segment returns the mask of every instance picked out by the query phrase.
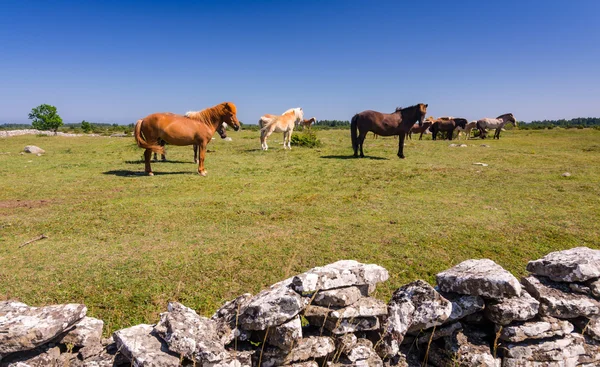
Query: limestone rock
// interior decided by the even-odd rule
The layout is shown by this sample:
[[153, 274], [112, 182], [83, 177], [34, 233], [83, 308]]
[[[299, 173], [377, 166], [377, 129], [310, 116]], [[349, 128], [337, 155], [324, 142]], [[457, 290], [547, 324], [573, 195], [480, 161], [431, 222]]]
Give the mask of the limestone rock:
[[368, 298], [362, 298], [351, 306], [335, 310], [324, 307], [311, 305], [306, 307], [304, 315], [311, 325], [318, 326], [323, 326], [328, 330], [335, 334], [342, 334], [351, 332], [373, 330], [379, 328], [380, 324], [379, 317], [387, 316], [387, 306], [381, 301], [370, 297]]
[[541, 339], [567, 335], [571, 333], [575, 327], [568, 321], [563, 321], [550, 317], [543, 317], [538, 320], [531, 321], [523, 323], [524, 324], [511, 325], [503, 327], [500, 333], [499, 339], [515, 343], [530, 339]]
[[462, 325], [459, 321], [454, 323], [438, 327], [434, 329], [430, 329], [422, 334], [419, 334], [417, 341], [418, 344], [427, 344], [431, 341], [436, 340], [443, 337], [448, 337], [452, 335], [457, 331], [462, 329]]
[[570, 292], [569, 284], [553, 282], [547, 278], [531, 276], [522, 279], [523, 283], [527, 291], [540, 302], [540, 314], [561, 318], [573, 318], [583, 316], [592, 316], [600, 313], [600, 302], [585, 295]]
[[369, 297], [359, 298], [358, 301], [346, 307], [339, 309], [334, 309], [330, 312], [329, 316], [336, 319], [347, 318], [377, 316], [383, 316], [387, 315], [387, 306], [384, 301]]
[[501, 325], [507, 325], [515, 321], [525, 321], [533, 318], [538, 314], [540, 302], [523, 290], [521, 296], [519, 297], [506, 298], [502, 300], [492, 300], [488, 302], [484, 311], [485, 316], [494, 323]]
[[179, 356], [175, 353], [169, 351], [167, 343], [162, 340], [153, 329], [153, 325], [141, 324], [116, 331], [113, 335], [118, 348], [131, 362], [135, 367], [180, 367]]
[[[584, 340], [581, 335], [572, 333], [560, 338], [534, 340], [530, 340], [520, 343], [514, 344], [510, 343], [504, 346], [503, 350], [505, 359], [505, 365], [508, 359], [513, 359], [521, 361], [550, 362], [571, 360], [576, 362], [579, 356], [585, 353]], [[516, 361], [508, 361], [513, 366], [517, 366]]]
[[57, 346], [52, 348], [46, 347], [41, 347], [17, 355], [13, 355], [6, 359], [0, 362], [0, 367], [62, 367], [60, 350]]
[[455, 293], [451, 293], [439, 292], [442, 296], [451, 302], [452, 310], [449, 318], [444, 321], [444, 323], [452, 323], [484, 309], [485, 305], [483, 298], [479, 296], [463, 295]]
[[336, 345], [336, 349], [340, 351], [342, 353], [344, 353], [351, 350], [356, 344], [358, 339], [357, 339], [356, 335], [355, 335], [351, 333], [349, 334], [344, 334], [335, 339]]
[[[306, 361], [310, 359], [324, 357], [335, 350], [335, 345], [333, 339], [326, 337], [321, 337], [311, 336], [311, 337], [300, 339], [295, 347], [291, 351], [287, 352], [282, 351], [276, 348], [265, 348], [262, 358], [261, 367], [272, 367], [285, 365], [297, 362]], [[255, 355], [255, 359], [261, 357]]]
[[102, 320], [90, 317], [85, 317], [78, 322], [63, 336], [56, 342], [60, 344], [71, 344], [78, 347], [82, 347], [96, 344], [100, 345], [104, 323]]
[[265, 330], [269, 327], [280, 325], [296, 316], [305, 306], [306, 300], [289, 288], [285, 287], [278, 287], [262, 291], [251, 299], [246, 308], [239, 319], [240, 324], [243, 329], [250, 330]]
[[[399, 305], [405, 303], [410, 303], [413, 307], [401, 307], [397, 310], [409, 310], [415, 308], [410, 315], [399, 317], [390, 317], [390, 321], [401, 319], [410, 321], [407, 331], [416, 331], [437, 325], [441, 325], [444, 321], [448, 319], [452, 311], [452, 304], [427, 283], [421, 280], [418, 280], [401, 287], [393, 293], [392, 297], [388, 305]], [[399, 330], [403, 328], [394, 328]], [[391, 313], [389, 308], [388, 313]]]
[[254, 351], [230, 351], [226, 357], [222, 360], [218, 362], [206, 362], [202, 363], [202, 367], [252, 367], [252, 358], [255, 353]]
[[600, 345], [597, 343], [591, 340], [586, 337], [583, 345], [584, 349], [584, 353], [579, 355], [578, 362], [578, 367], [596, 367], [600, 365]]
[[593, 316], [590, 318], [582, 318], [572, 319], [573, 324], [577, 326], [578, 328], [582, 330], [582, 334], [586, 335], [596, 340], [596, 341], [600, 341], [600, 316]]
[[383, 362], [374, 350], [373, 347], [373, 343], [367, 339], [360, 338], [350, 349], [345, 350], [337, 362], [328, 364], [328, 366], [336, 367], [349, 366], [383, 367]]
[[249, 339], [250, 333], [241, 329], [239, 326], [239, 318], [240, 316], [246, 308], [252, 298], [251, 293], [246, 293], [232, 300], [227, 302], [216, 311], [211, 318], [219, 324], [219, 333], [221, 336], [224, 344], [229, 344], [236, 338], [241, 341], [245, 341]]
[[78, 304], [73, 304], [57, 305], [41, 307], [26, 307], [21, 303], [14, 303], [4, 302], [0, 307], [0, 355], [4, 355], [15, 352], [29, 350], [46, 343], [64, 332], [85, 316], [87, 309], [84, 305]]
[[332, 333], [337, 335], [362, 331], [376, 330], [380, 328], [380, 323], [379, 318], [375, 317], [356, 317], [358, 318], [342, 319], [335, 320], [333, 319], [327, 319], [324, 324], [325, 329], [329, 330]]
[[313, 361], [306, 361], [308, 362], [304, 362], [296, 363], [288, 365], [288, 367], [319, 367], [319, 365], [317, 362]]
[[291, 320], [281, 325], [276, 327], [272, 327], [267, 335], [267, 343], [271, 345], [275, 346], [283, 350], [291, 350], [298, 342], [302, 337], [302, 329], [300, 317], [296, 316]]
[[443, 338], [445, 347], [441, 349], [432, 348], [431, 358], [434, 365], [441, 366], [475, 366], [500, 367], [500, 359], [493, 356], [489, 343], [485, 338], [485, 334], [469, 328], [465, 328], [456, 332], [451, 335]]
[[542, 258], [528, 263], [527, 270], [534, 274], [547, 277], [554, 281], [571, 282], [581, 282], [592, 279], [600, 278], [600, 250], [595, 250], [585, 247], [578, 247], [567, 250], [554, 252], [548, 254]]
[[45, 152], [44, 150], [36, 146], [32, 145], [27, 145], [29, 146], [25, 146], [24, 150], [22, 150], [26, 153], [37, 154], [44, 154]]
[[353, 260], [343, 260], [321, 267], [316, 267], [304, 273], [294, 277], [292, 283], [292, 288], [299, 293], [306, 293], [314, 292], [318, 290], [327, 290], [344, 287], [361, 285], [374, 284], [385, 281], [389, 278], [389, 274], [385, 268], [374, 264], [363, 264]]
[[516, 278], [502, 267], [491, 260], [487, 259], [481, 259], [479, 260], [467, 260], [462, 262], [454, 267], [440, 273], [436, 276], [439, 289], [444, 292], [453, 292], [461, 294], [476, 295], [488, 298], [499, 299], [510, 297], [520, 296], [521, 290], [521, 286]]
[[217, 363], [227, 358], [227, 353], [217, 331], [218, 325], [215, 321], [198, 315], [195, 311], [179, 303], [173, 302], [168, 303], [168, 312], [161, 314], [161, 321], [156, 325], [155, 330], [168, 345], [170, 351], [174, 352], [187, 358], [202, 363]]
[[351, 305], [357, 301], [362, 297], [362, 291], [357, 287], [346, 287], [342, 288], [323, 291], [318, 292], [314, 298], [312, 303], [323, 306], [328, 307], [343, 307]]
[[600, 280], [594, 280], [587, 283], [590, 288], [592, 295], [597, 298], [600, 298]]

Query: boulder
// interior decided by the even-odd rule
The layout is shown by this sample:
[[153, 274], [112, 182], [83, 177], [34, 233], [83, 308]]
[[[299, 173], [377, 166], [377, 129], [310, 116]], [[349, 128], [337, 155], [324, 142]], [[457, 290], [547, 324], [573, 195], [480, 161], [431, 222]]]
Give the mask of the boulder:
[[300, 313], [308, 301], [289, 288], [283, 286], [264, 290], [251, 299], [239, 318], [239, 322], [242, 328], [246, 330], [265, 330], [270, 327], [280, 325], [291, 319]]
[[45, 150], [33, 145], [28, 145], [27, 147], [26, 145], [23, 151], [26, 153], [37, 154], [44, 154], [45, 152]]
[[351, 305], [357, 301], [363, 296], [361, 291], [358, 287], [352, 286], [354, 287], [347, 287], [336, 289], [329, 290], [325, 291], [319, 291], [315, 296], [312, 302], [317, 305], [328, 307], [343, 307]]
[[535, 275], [547, 277], [554, 281], [567, 282], [582, 282], [587, 280], [600, 278], [600, 250], [595, 250], [585, 247], [578, 247], [567, 250], [554, 252], [548, 254], [542, 258], [528, 263], [527, 270]]
[[119, 330], [112, 334], [119, 350], [135, 367], [176, 367], [180, 366], [180, 359], [179, 355], [173, 352], [169, 351], [167, 343], [162, 340], [154, 330], [153, 325], [141, 324], [128, 328]]
[[568, 362], [573, 364], [564, 364], [567, 365], [575, 365], [581, 355], [585, 354], [584, 339], [581, 335], [573, 333], [561, 338], [543, 339], [528, 340], [520, 343], [508, 343], [503, 347], [504, 357], [503, 365], [508, 366], [522, 366], [516, 362], [522, 363], [526, 361], [539, 362]]
[[104, 322], [98, 319], [86, 316], [74, 325], [65, 335], [61, 336], [59, 340], [55, 342], [59, 344], [70, 344], [79, 347], [83, 347], [93, 345], [100, 345], [102, 337], [102, 333]]
[[236, 338], [241, 341], [247, 341], [250, 337], [250, 333], [244, 330], [239, 327], [239, 318], [240, 316], [246, 308], [252, 298], [251, 293], [245, 293], [232, 300], [227, 302], [222, 306], [212, 315], [211, 319], [215, 321], [219, 324], [219, 333], [222, 337], [224, 344], [229, 344]]
[[343, 260], [321, 267], [316, 267], [302, 274], [295, 276], [292, 281], [292, 288], [299, 293], [307, 293], [351, 286], [374, 284], [385, 281], [389, 278], [389, 274], [385, 268], [374, 264], [363, 264], [353, 260]]
[[61, 356], [60, 349], [57, 347], [52, 347], [44, 346], [35, 349], [13, 355], [3, 360], [0, 364], [1, 367], [61, 367], [64, 365]]
[[550, 317], [542, 317], [538, 320], [531, 321], [520, 324], [505, 326], [500, 330], [499, 326], [496, 331], [500, 331], [499, 338], [501, 340], [512, 342], [521, 342], [530, 339], [540, 339], [564, 336], [570, 334], [574, 328], [570, 322]]
[[568, 284], [554, 282], [546, 278], [531, 275], [522, 279], [523, 284], [528, 292], [540, 302], [540, 314], [560, 318], [574, 318], [582, 316], [592, 316], [600, 313], [600, 302], [585, 295], [572, 292]]
[[228, 354], [224, 348], [224, 344], [218, 333], [218, 324], [213, 320], [200, 316], [193, 310], [179, 303], [173, 302], [168, 303], [168, 312], [162, 313], [160, 321], [155, 327], [156, 332], [168, 345], [169, 350], [190, 359], [202, 364], [207, 363], [217, 363], [227, 358]]
[[[291, 351], [285, 352], [277, 348], [265, 348], [262, 356], [258, 355], [253, 356], [256, 359], [261, 359], [261, 367], [270, 367], [281, 366], [304, 361], [311, 359], [324, 357], [331, 353], [335, 350], [335, 345], [333, 339], [328, 337], [323, 337], [311, 336], [311, 337], [300, 339], [297, 344]], [[257, 361], [254, 362], [258, 365]]]
[[524, 321], [534, 318], [538, 313], [540, 303], [525, 291], [522, 291], [522, 295], [518, 297], [506, 298], [502, 300], [491, 300], [487, 302], [484, 312], [485, 316], [491, 321], [500, 325], [507, 325], [515, 321]]
[[303, 337], [300, 317], [296, 316], [291, 320], [281, 325], [270, 328], [267, 337], [267, 343], [287, 351], [291, 350], [298, 342]]
[[0, 306], [0, 355], [29, 350], [46, 343], [63, 333], [85, 316], [87, 309], [83, 304], [74, 304], [56, 305], [41, 307], [28, 307], [22, 303], [14, 302], [3, 302]]
[[478, 260], [467, 260], [447, 270], [440, 273], [436, 276], [439, 289], [444, 292], [453, 292], [461, 294], [475, 295], [495, 299], [502, 299], [508, 297], [520, 296], [521, 290], [521, 286], [516, 278], [502, 267], [491, 260], [487, 259], [482, 259]]
[[455, 293], [450, 293], [440, 292], [441, 296], [451, 302], [452, 311], [448, 319], [443, 322], [446, 324], [455, 322], [484, 309], [485, 305], [483, 298], [479, 296], [463, 295]]

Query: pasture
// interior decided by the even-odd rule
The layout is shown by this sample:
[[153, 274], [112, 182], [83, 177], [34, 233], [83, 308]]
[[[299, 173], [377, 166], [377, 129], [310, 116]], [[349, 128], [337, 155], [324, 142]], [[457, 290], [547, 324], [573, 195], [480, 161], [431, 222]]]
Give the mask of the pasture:
[[[364, 146], [366, 159], [351, 158], [350, 130], [317, 131], [322, 147], [315, 149], [292, 147], [291, 151], [281, 149], [281, 134], [271, 135], [269, 151], [261, 151], [258, 131], [227, 132], [233, 141], [212, 140], [206, 159], [207, 178], [197, 175], [191, 147], [167, 147], [168, 162], [153, 162], [154, 177], [144, 176], [143, 151], [135, 145], [133, 138], [83, 137], [78, 138], [23, 136], [0, 140], [0, 299], [16, 299], [32, 305], [78, 302], [88, 305], [88, 314], [105, 320], [105, 333], [140, 322], [155, 323], [169, 300], [176, 300], [208, 316], [225, 301], [245, 292], [255, 293], [264, 287], [309, 268], [347, 258], [382, 265], [390, 271], [391, 279], [377, 289], [377, 296], [385, 300], [398, 287], [419, 277], [433, 283], [436, 273], [469, 258], [491, 258], [516, 275], [522, 275], [527, 261], [552, 251], [577, 246], [600, 247], [600, 130], [505, 131], [500, 140], [469, 140], [467, 148], [449, 147], [449, 141], [406, 140], [405, 160], [397, 159], [397, 139], [367, 136]], [[42, 157], [18, 154], [24, 146], [32, 144], [47, 150]], [[42, 233], [49, 238], [19, 247]], [[488, 163], [488, 167], [476, 166], [475, 162]], [[572, 177], [560, 176], [569, 171]]]

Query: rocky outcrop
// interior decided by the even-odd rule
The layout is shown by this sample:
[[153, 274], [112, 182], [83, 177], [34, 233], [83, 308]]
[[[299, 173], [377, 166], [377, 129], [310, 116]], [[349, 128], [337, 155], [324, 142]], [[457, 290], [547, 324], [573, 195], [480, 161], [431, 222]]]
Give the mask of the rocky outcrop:
[[536, 273], [522, 278], [523, 289], [512, 275], [490, 260], [469, 260], [438, 274], [436, 289], [420, 279], [396, 289], [388, 303], [370, 296], [378, 283], [388, 278], [387, 271], [377, 265], [343, 261], [313, 269], [275, 284], [254, 296], [247, 293], [225, 303], [210, 319], [179, 303], [171, 302], [156, 325], [143, 324], [116, 331], [111, 339], [101, 339], [103, 321], [84, 316], [87, 309], [82, 305], [65, 305], [34, 307], [15, 301], [0, 302], [0, 367], [54, 366], [89, 367], [164, 366], [252, 367], [286, 366], [290, 367], [345, 366], [494, 366], [571, 366], [588, 367], [600, 365], [600, 273], [595, 269], [596, 250], [579, 248], [550, 254], [529, 264], [528, 269]]

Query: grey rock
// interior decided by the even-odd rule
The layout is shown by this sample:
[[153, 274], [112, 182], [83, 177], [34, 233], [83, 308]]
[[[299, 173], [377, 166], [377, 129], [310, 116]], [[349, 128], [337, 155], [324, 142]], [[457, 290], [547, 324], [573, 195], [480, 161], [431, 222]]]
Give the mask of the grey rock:
[[344, 287], [351, 286], [374, 284], [385, 281], [389, 278], [389, 274], [385, 268], [374, 264], [363, 264], [353, 260], [343, 260], [321, 267], [316, 267], [302, 274], [295, 276], [292, 281], [292, 288], [299, 293], [314, 292], [318, 290], [327, 290]]
[[[505, 326], [501, 328], [499, 339], [515, 343], [530, 339], [541, 339], [567, 335], [573, 331], [574, 327], [570, 322], [550, 317], [543, 317], [537, 320], [526, 322], [522, 324]], [[496, 331], [500, 330], [497, 326]]]
[[168, 312], [161, 314], [161, 321], [156, 325], [155, 330], [168, 345], [170, 351], [174, 352], [187, 358], [202, 363], [214, 363], [219, 362], [227, 358], [228, 354], [218, 333], [218, 324], [213, 320], [200, 316], [193, 310], [179, 303], [173, 302], [168, 303]]
[[219, 324], [219, 333], [223, 340], [224, 344], [229, 344], [236, 338], [241, 341], [247, 341], [250, 337], [250, 333], [244, 330], [239, 327], [239, 318], [240, 316], [246, 308], [252, 298], [251, 293], [245, 293], [232, 300], [227, 302], [216, 311], [211, 318]]
[[0, 363], [0, 367], [62, 367], [60, 350], [57, 346], [52, 348], [46, 347], [42, 347], [37, 349], [31, 350], [24, 353], [20, 353], [11, 356]]
[[534, 274], [547, 277], [554, 281], [571, 282], [582, 282], [587, 280], [600, 278], [600, 250], [595, 250], [585, 247], [578, 247], [567, 250], [554, 252], [548, 254], [542, 258], [528, 263], [527, 270]]
[[358, 339], [357, 339], [356, 335], [349, 333], [351, 334], [344, 334], [335, 339], [336, 344], [336, 348], [339, 352], [344, 353], [352, 349], [357, 342]]
[[132, 327], [116, 331], [113, 336], [118, 348], [131, 362], [135, 367], [176, 367], [180, 366], [178, 355], [169, 351], [168, 346], [158, 335], [154, 330], [153, 325], [141, 324]]
[[84, 305], [76, 304], [57, 305], [41, 307], [26, 307], [21, 303], [12, 303], [6, 302], [1, 305], [2, 313], [0, 316], [0, 355], [4, 355], [15, 352], [29, 350], [46, 343], [64, 332], [85, 316], [87, 309]]
[[593, 316], [590, 318], [582, 318], [572, 319], [573, 324], [577, 326], [581, 330], [583, 334], [592, 338], [596, 340], [596, 341], [600, 341], [600, 316]]
[[440, 273], [436, 276], [439, 289], [444, 292], [453, 292], [461, 294], [475, 295], [495, 299], [502, 299], [508, 297], [520, 296], [521, 290], [521, 286], [516, 278], [502, 267], [491, 260], [487, 259], [482, 259], [478, 260], [467, 260], [447, 270]]
[[585, 342], [583, 345], [584, 349], [584, 353], [579, 355], [578, 362], [578, 367], [596, 367], [600, 365], [600, 345], [597, 343], [585, 337]]
[[283, 350], [291, 350], [298, 342], [302, 337], [302, 329], [300, 317], [296, 316], [291, 320], [281, 325], [270, 328], [267, 337], [267, 343]]
[[522, 291], [522, 295], [518, 297], [506, 298], [502, 300], [491, 300], [487, 302], [484, 312], [485, 316], [494, 323], [501, 325], [507, 325], [515, 321], [525, 321], [533, 318], [538, 314], [540, 302], [534, 298], [525, 291]]
[[573, 333], [560, 338], [533, 340], [528, 340], [524, 342], [515, 344], [509, 343], [503, 347], [504, 355], [505, 359], [514, 359], [524, 361], [547, 362], [574, 360], [576, 361], [580, 355], [585, 354], [584, 341], [583, 336]]
[[291, 289], [286, 287], [278, 287], [265, 290], [261, 292], [252, 298], [243, 312], [239, 320], [241, 327], [246, 330], [265, 330], [270, 327], [280, 325], [296, 316], [304, 307], [307, 301]]
[[329, 363], [328, 366], [336, 367], [347, 366], [360, 366], [379, 367], [383, 367], [383, 362], [373, 348], [373, 343], [367, 339], [361, 339], [363, 338], [357, 340], [357, 341], [351, 348], [344, 351], [336, 363]]
[[484, 309], [485, 305], [483, 298], [479, 296], [463, 295], [455, 293], [449, 293], [439, 292], [442, 296], [451, 302], [452, 311], [448, 319], [445, 320], [444, 323], [452, 323]]
[[[298, 362], [308, 361], [307, 360], [326, 356], [335, 350], [335, 345], [333, 339], [326, 337], [321, 337], [311, 336], [311, 337], [300, 339], [295, 347], [289, 353], [276, 348], [265, 348], [262, 356], [261, 367], [272, 367], [286, 365]], [[261, 357], [255, 355], [255, 359]]]
[[383, 316], [387, 315], [387, 306], [384, 301], [369, 297], [359, 298], [358, 301], [344, 308], [331, 310], [329, 316], [336, 319], [347, 318], [377, 316]]
[[26, 145], [23, 151], [26, 153], [37, 154], [42, 154], [46, 152], [42, 149], [36, 146], [32, 145], [28, 145], [27, 147]]
[[433, 364], [437, 366], [475, 366], [500, 367], [501, 362], [499, 358], [494, 358], [488, 342], [485, 338], [485, 334], [468, 328], [466, 328], [455, 332], [450, 336], [443, 337], [444, 344], [444, 348], [431, 348], [430, 355], [430, 359]]
[[319, 365], [317, 362], [313, 361], [308, 361], [306, 362], [296, 363], [288, 365], [290, 367], [319, 367]]
[[323, 326], [334, 334], [342, 334], [351, 332], [373, 330], [379, 328], [380, 324], [379, 318], [387, 315], [387, 306], [381, 301], [370, 297], [368, 298], [362, 298], [351, 306], [339, 309], [332, 309], [324, 307], [311, 305], [306, 307], [304, 315], [311, 325], [318, 326]]
[[388, 336], [384, 339], [389, 353], [393, 357], [393, 350], [396, 350], [398, 346], [403, 340], [405, 335], [408, 331], [413, 319], [412, 316], [416, 309], [412, 302], [408, 301], [403, 302], [390, 302], [388, 305], [388, 317], [385, 326], [385, 332]]
[[457, 322], [439, 327], [435, 327], [419, 335], [417, 339], [417, 344], [426, 344], [431, 341], [436, 340], [443, 337], [447, 337], [453, 335], [457, 331], [463, 328], [461, 322]]
[[327, 319], [324, 324], [325, 329], [329, 330], [332, 333], [338, 335], [348, 333], [352, 333], [361, 331], [365, 331], [376, 330], [380, 328], [380, 322], [379, 318], [375, 317], [359, 317], [361, 318], [340, 319], [336, 320], [332, 319]]
[[255, 353], [254, 351], [229, 351], [226, 358], [218, 362], [205, 362], [200, 366], [207, 367], [252, 367], [252, 358]]
[[541, 277], [537, 277], [532, 275], [522, 279], [523, 284], [528, 292], [540, 302], [540, 314], [560, 318], [573, 318], [583, 316], [592, 316], [600, 313], [600, 302], [582, 294], [572, 293], [568, 285], [569, 284], [553, 282], [547, 278]]
[[600, 280], [594, 280], [587, 283], [590, 288], [592, 295], [597, 298], [600, 298]]
[[361, 290], [357, 287], [343, 287], [345, 288], [334, 289], [325, 291], [321, 291], [316, 294], [312, 302], [317, 305], [328, 307], [343, 307], [348, 306], [354, 303], [359, 300], [362, 296]]
[[[414, 309], [411, 315], [400, 318], [411, 321], [407, 331], [416, 331], [429, 328], [436, 325], [440, 325], [450, 317], [452, 310], [452, 303], [439, 294], [431, 285], [421, 280], [417, 280], [399, 288], [394, 292], [388, 305], [399, 305], [405, 303], [411, 303]], [[410, 310], [412, 307], [401, 307], [400, 310]], [[390, 316], [390, 320], [398, 320], [397, 316], [392, 319]], [[389, 308], [388, 313], [391, 313]]]
[[571, 175], [571, 173], [567, 172], [565, 172], [560, 176], [565, 177], [570, 177]]
[[55, 342], [59, 344], [70, 344], [78, 347], [82, 347], [96, 344], [100, 345], [102, 337], [102, 333], [104, 322], [98, 319], [90, 317], [84, 317], [71, 328], [65, 335], [60, 337], [61, 338]]
[[11, 313], [16, 314], [21, 313], [29, 309], [31, 307], [23, 303], [16, 301], [12, 301], [8, 300], [10, 301], [0, 301], [0, 317], [4, 316], [9, 313]]

